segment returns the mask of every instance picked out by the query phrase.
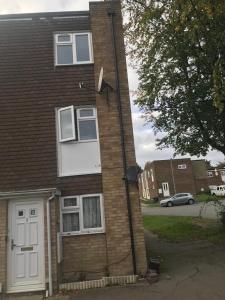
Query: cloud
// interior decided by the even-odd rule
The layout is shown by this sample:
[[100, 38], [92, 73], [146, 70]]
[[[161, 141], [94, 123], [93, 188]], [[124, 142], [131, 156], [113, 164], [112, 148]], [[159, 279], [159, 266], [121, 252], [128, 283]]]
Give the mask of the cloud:
[[[158, 150], [156, 146], [156, 138], [150, 124], [146, 124], [141, 112], [138, 112], [137, 106], [136, 108], [134, 104], [131, 106], [134, 107], [132, 114], [133, 127], [134, 131], [134, 136], [136, 155], [137, 161], [143, 168], [147, 161], [159, 160], [164, 159], [169, 159], [173, 157], [174, 151], [172, 148], [162, 149], [164, 150]], [[195, 156], [191, 159], [198, 159], [200, 158], [210, 160], [214, 164], [224, 160], [224, 155], [217, 151], [209, 151], [208, 155], [205, 157], [200, 156], [200, 157]], [[175, 158], [189, 158], [189, 155], [181, 156], [179, 155]]]
[[[132, 117], [134, 133], [134, 137], [136, 154], [137, 161], [143, 168], [147, 161], [150, 161], [164, 159], [169, 159], [173, 157], [174, 151], [172, 148], [162, 149], [164, 150], [158, 150], [156, 146], [156, 138], [150, 124], [146, 124], [145, 120], [142, 113], [139, 109], [134, 103], [133, 100], [135, 100], [135, 93], [133, 93], [137, 90], [138, 84], [138, 77], [135, 71], [129, 66], [128, 69], [128, 73], [129, 85], [131, 93], [131, 101]], [[223, 154], [217, 151], [209, 151], [206, 157], [199, 156], [201, 157], [194, 156], [192, 159], [198, 159], [200, 158], [210, 160], [214, 164], [215, 164], [225, 159]], [[175, 158], [189, 158], [189, 155], [181, 156], [180, 155]], [[158, 134], [157, 137], [161, 137]]]
[[0, 14], [21, 13], [42, 12], [56, 11], [75, 10], [88, 10], [89, 6], [89, 1], [87, 0], [40, 0], [36, 1], [28, 0], [0, 0]]

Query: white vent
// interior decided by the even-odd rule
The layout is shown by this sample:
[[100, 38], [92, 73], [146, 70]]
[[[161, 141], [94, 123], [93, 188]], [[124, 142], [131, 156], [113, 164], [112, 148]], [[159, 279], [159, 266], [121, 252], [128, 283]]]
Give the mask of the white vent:
[[89, 281], [77, 282], [60, 284], [60, 290], [81, 290], [95, 288], [99, 288], [114, 285], [120, 285], [131, 284], [136, 283], [138, 276], [136, 275], [130, 275], [126, 276], [121, 276], [105, 277], [101, 278], [103, 279]]

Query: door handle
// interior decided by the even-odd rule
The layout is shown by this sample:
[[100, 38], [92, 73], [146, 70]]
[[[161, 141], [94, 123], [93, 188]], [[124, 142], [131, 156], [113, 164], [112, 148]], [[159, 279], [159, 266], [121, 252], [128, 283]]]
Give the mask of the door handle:
[[15, 243], [14, 245], [14, 239], [11, 239], [11, 250], [13, 250], [16, 245]]

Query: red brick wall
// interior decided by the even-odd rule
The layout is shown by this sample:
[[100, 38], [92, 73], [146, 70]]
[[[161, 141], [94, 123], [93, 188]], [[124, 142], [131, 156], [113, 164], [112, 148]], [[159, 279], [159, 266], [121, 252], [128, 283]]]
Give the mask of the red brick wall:
[[[101, 66], [104, 65], [107, 78], [115, 88], [115, 75], [113, 65], [110, 22], [107, 12], [108, 2], [100, 3], [92, 2], [90, 7], [91, 18], [81, 18], [55, 20], [50, 17], [45, 20], [39, 20], [37, 15], [33, 21], [26, 21], [0, 22], [0, 35], [1, 39], [0, 48], [0, 108], [0, 191], [20, 190], [59, 187], [62, 191], [62, 196], [104, 192], [104, 197], [106, 224], [106, 234], [63, 237], [63, 262], [57, 267], [56, 236], [59, 226], [59, 216], [58, 199], [51, 202], [51, 219], [53, 275], [54, 286], [56, 287], [58, 270], [62, 270], [62, 277], [64, 281], [78, 278], [80, 271], [91, 271], [86, 274], [87, 278], [92, 278], [96, 267], [101, 268], [101, 273], [113, 275], [129, 274], [133, 272], [130, 246], [130, 235], [128, 223], [128, 215], [123, 177], [123, 173], [118, 114], [115, 93], [112, 94], [109, 107], [103, 96], [96, 96], [93, 92]], [[90, 105], [97, 105], [98, 111], [102, 165], [102, 174], [57, 178], [57, 163], [55, 117], [55, 108], [70, 105]], [[91, 29], [93, 33], [95, 65], [54, 67], [53, 44], [53, 33], [59, 31], [71, 31], [88, 30]], [[117, 23], [116, 28], [119, 51], [119, 61], [123, 116], [124, 117], [126, 150], [129, 165], [135, 165], [135, 158], [126, 69], [122, 32], [120, 8], [117, 4]], [[146, 268], [143, 228], [141, 217], [137, 187], [130, 186], [138, 272], [144, 273]], [[79, 89], [78, 84], [81, 79], [89, 89]], [[5, 245], [0, 244], [0, 254]], [[0, 227], [4, 225], [4, 218], [0, 223]], [[0, 272], [0, 279], [6, 271]], [[84, 248], [88, 246], [90, 251]], [[106, 264], [108, 268], [106, 273]]]
[[0, 35], [1, 39], [0, 48], [0, 108], [0, 134], [1, 138], [0, 149], [0, 191], [31, 189], [47, 187], [54, 187], [58, 184], [61, 188], [64, 184], [71, 187], [84, 183], [93, 187], [92, 179], [99, 188], [101, 179], [98, 174], [97, 177], [65, 178], [61, 181], [57, 176], [56, 136], [55, 121], [55, 108], [71, 105], [95, 105], [95, 94], [91, 90], [79, 90], [78, 82], [82, 80], [90, 89], [94, 89], [94, 69], [93, 65], [54, 67], [53, 32], [68, 30], [73, 31], [90, 29], [89, 18], [54, 20], [50, 18], [42, 21], [37, 19], [32, 21], [24, 21], [0, 22]]
[[[158, 189], [162, 188], [162, 182], [168, 182], [169, 186], [170, 196], [176, 193], [185, 192], [189, 192], [196, 195], [196, 184], [193, 171], [192, 164], [190, 159], [174, 159], [172, 160], [164, 160], [154, 161], [151, 163], [146, 164], [145, 170], [149, 171], [149, 173], [152, 168], [154, 176], [154, 182], [151, 181], [151, 175], [148, 179], [151, 198], [152, 199], [155, 197], [163, 198], [163, 194], [158, 194]], [[187, 168], [185, 169], [178, 169], [178, 165], [182, 164], [186, 164]], [[175, 182], [175, 187], [173, 186]], [[154, 189], [152, 188], [154, 184]], [[174, 181], [173, 179], [174, 176]]]
[[[105, 207], [106, 227], [107, 253], [110, 275], [129, 274], [133, 272], [131, 252], [130, 250], [131, 246], [126, 198], [125, 185], [123, 179], [124, 176], [120, 135], [120, 131], [117, 98], [115, 88], [116, 88], [114, 59], [112, 43], [112, 37], [111, 20], [108, 15], [108, 9], [110, 6], [110, 1], [104, 2], [90, 2], [91, 27], [93, 36], [94, 57], [95, 65], [95, 78], [97, 86], [100, 69], [104, 66], [104, 79], [114, 88], [114, 92], [110, 94], [110, 99], [108, 104], [105, 96], [97, 95], [96, 103], [98, 108], [99, 126], [100, 142], [102, 166], [102, 181]], [[122, 104], [122, 109], [125, 133], [125, 137], [126, 153], [128, 166], [136, 164], [135, 158], [133, 137], [127, 75], [123, 36], [123, 32], [120, 5], [120, 1], [113, 1], [116, 14], [115, 19], [115, 30], [118, 61], [120, 89]], [[131, 204], [132, 208], [135, 245], [138, 272], [144, 273], [146, 269], [146, 257], [144, 245], [143, 227], [141, 217], [138, 190], [136, 185], [130, 185]]]

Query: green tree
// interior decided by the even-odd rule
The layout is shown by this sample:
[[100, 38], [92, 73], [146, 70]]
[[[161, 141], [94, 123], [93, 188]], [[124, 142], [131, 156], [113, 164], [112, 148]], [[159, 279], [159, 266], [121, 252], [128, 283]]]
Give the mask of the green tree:
[[218, 169], [224, 169], [225, 167], [225, 161], [223, 161], [218, 163], [217, 162], [216, 167]]
[[207, 160], [205, 160], [206, 168], [209, 169], [213, 169], [214, 167], [211, 163], [211, 161]]
[[148, 122], [152, 122], [155, 132], [164, 132], [163, 138], [156, 140], [159, 148], [171, 146], [175, 148], [176, 154], [205, 155], [211, 147], [225, 154], [225, 0], [123, 0], [124, 10], [128, 17], [125, 31], [129, 47], [130, 56], [138, 68], [138, 73], [140, 81], [138, 96], [136, 102], [142, 110]]

